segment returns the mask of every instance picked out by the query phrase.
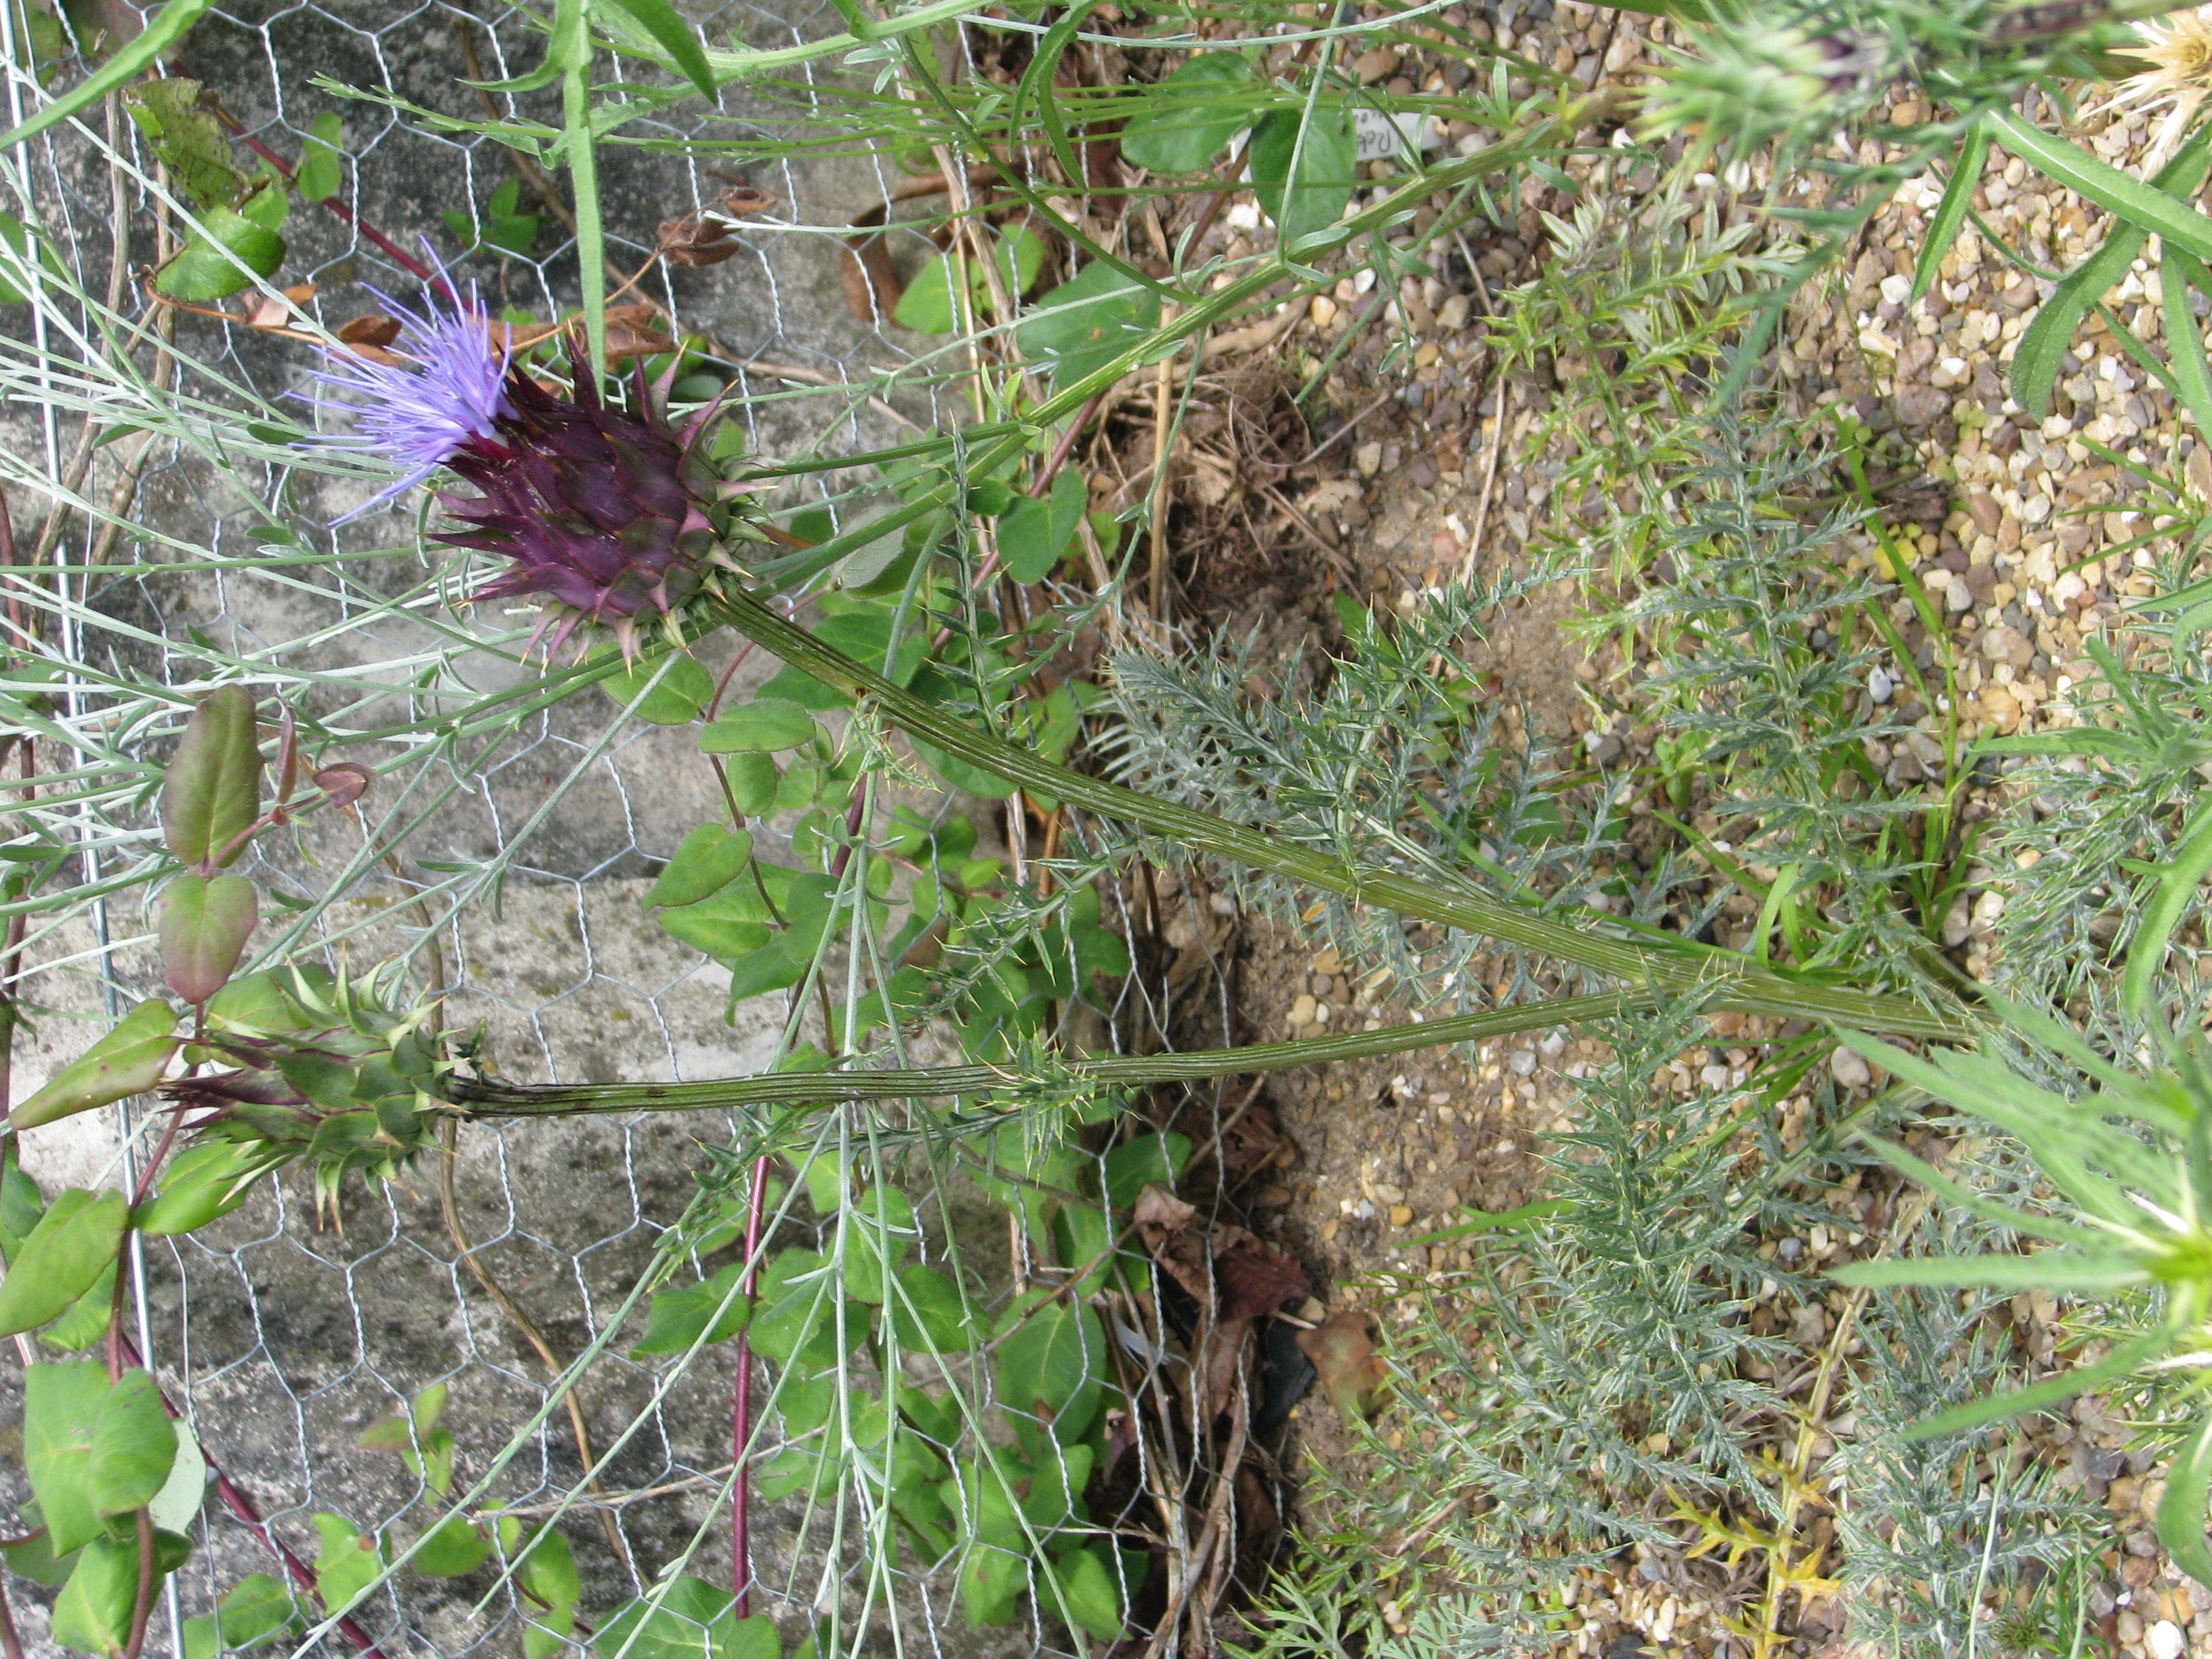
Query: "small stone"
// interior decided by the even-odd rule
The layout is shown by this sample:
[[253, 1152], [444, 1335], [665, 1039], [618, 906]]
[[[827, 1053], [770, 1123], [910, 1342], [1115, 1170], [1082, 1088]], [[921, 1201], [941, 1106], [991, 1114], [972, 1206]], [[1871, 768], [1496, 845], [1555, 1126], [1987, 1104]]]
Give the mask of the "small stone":
[[1878, 665], [1870, 670], [1867, 684], [1868, 696], [1876, 705], [1887, 705], [1894, 695], [1895, 683], [1884, 669]]
[[1339, 307], [1333, 299], [1324, 295], [1315, 295], [1309, 302], [1309, 316], [1316, 327], [1327, 328], [1332, 325], [1339, 314]]
[[1878, 285], [1882, 299], [1887, 302], [1902, 306], [1911, 294], [1911, 279], [1904, 274], [1893, 274], [1883, 278]]
[[1373, 477], [1380, 471], [1382, 461], [1382, 446], [1379, 441], [1371, 441], [1358, 447], [1354, 453], [1355, 466], [1363, 477]]
[[1401, 53], [1394, 48], [1376, 47], [1361, 54], [1354, 62], [1354, 72], [1362, 86], [1371, 85], [1395, 73], [1401, 61]]
[[1294, 1025], [1306, 1025], [1313, 1023], [1316, 1006], [1316, 1000], [1310, 994], [1300, 993], [1293, 1002], [1289, 1015], [1290, 1023]]
[[1532, 1075], [1536, 1068], [1536, 1055], [1533, 1049], [1517, 1049], [1508, 1056], [1508, 1069], [1515, 1075], [1524, 1078]]
[[2146, 1632], [2144, 1638], [2146, 1650], [2153, 1659], [2179, 1659], [2186, 1650], [2186, 1638], [2181, 1628], [2172, 1621], [2162, 1620], [2151, 1625]]
[[1447, 333], [1457, 333], [1466, 327], [1471, 309], [1468, 296], [1462, 294], [1455, 294], [1447, 297], [1437, 309], [1437, 328]]
[[1838, 1085], [1848, 1090], [1868, 1087], [1872, 1083], [1872, 1073], [1868, 1062], [1849, 1048], [1838, 1047], [1832, 1054], [1830, 1063], [1831, 1074]]
[[1410, 1206], [1401, 1204], [1392, 1206], [1389, 1212], [1389, 1222], [1395, 1227], [1404, 1227], [1410, 1224], [1413, 1218], [1414, 1212]]

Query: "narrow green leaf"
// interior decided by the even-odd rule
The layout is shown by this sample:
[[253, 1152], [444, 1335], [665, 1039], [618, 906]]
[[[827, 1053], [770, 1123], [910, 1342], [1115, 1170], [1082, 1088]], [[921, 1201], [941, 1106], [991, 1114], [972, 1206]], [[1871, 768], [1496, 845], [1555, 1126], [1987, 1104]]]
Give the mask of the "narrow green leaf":
[[2171, 937], [2202, 882], [2212, 870], [2212, 817], [2209, 817], [2176, 851], [2158, 877], [2155, 890], [2130, 945], [2123, 980], [2123, 1001], [2131, 1016], [2140, 1022], [2150, 1017], [2154, 982], [2163, 969]]
[[1984, 117], [2009, 149], [2050, 178], [2114, 212], [2137, 231], [2157, 234], [2201, 258], [2212, 258], [2212, 220], [2156, 184], [2145, 182], [2106, 162], [2082, 147], [2037, 129], [2008, 109], [1994, 108]]
[[489, 1544], [480, 1530], [461, 1516], [448, 1516], [422, 1540], [409, 1561], [415, 1571], [433, 1577], [455, 1577], [475, 1570], [489, 1555]]
[[2208, 1495], [2212, 1495], [2212, 1414], [2208, 1414], [2198, 1425], [2167, 1470], [2166, 1491], [2157, 1507], [2154, 1523], [2157, 1536], [2176, 1565], [2200, 1585], [2212, 1589], [2212, 1549], [2208, 1549], [2206, 1537]]
[[2178, 396], [2197, 427], [2200, 442], [2212, 442], [2212, 369], [2208, 369], [2203, 346], [2189, 298], [2192, 284], [2201, 292], [2212, 293], [2212, 275], [2197, 258], [2172, 246], [2164, 251], [2160, 271], [2163, 312], [2172, 372]]
[[1925, 240], [1917, 260], [1909, 303], [1919, 301], [1932, 285], [1964, 220], [1982, 174], [1990, 146], [1988, 128], [1978, 121], [1967, 134], [1936, 212], [1925, 232]]
[[[2022, 334], [2014, 360], [2011, 379], [2012, 396], [2030, 413], [2039, 417], [2048, 410], [2060, 358], [2068, 350], [2087, 311], [2124, 278], [2147, 237], [2144, 228], [2125, 222], [2114, 227], [2097, 252], [2068, 275], [2039, 308]], [[2157, 188], [2182, 196], [2192, 194], [2212, 166], [2212, 127], [2202, 127], [2160, 171], [2154, 182]]]
[[243, 1142], [213, 1141], [190, 1148], [173, 1159], [163, 1171], [159, 1192], [133, 1211], [133, 1224], [138, 1231], [155, 1237], [188, 1233], [239, 1207], [269, 1168], [256, 1146]]
[[636, 22], [666, 52], [676, 69], [686, 77], [711, 104], [717, 100], [716, 82], [696, 31], [665, 0], [598, 0], [599, 3], [617, 7]]
[[9, 1116], [14, 1128], [27, 1129], [149, 1091], [161, 1079], [181, 1040], [173, 1035], [177, 1015], [166, 1003], [149, 1000], [138, 1005], [92, 1048], [19, 1104]]
[[2102, 1360], [2063, 1372], [2018, 1390], [1964, 1403], [1917, 1425], [1906, 1434], [1909, 1441], [1923, 1441], [1966, 1431], [2008, 1417], [2039, 1411], [2116, 1380], [2157, 1356], [2171, 1341], [2165, 1331], [2150, 1333], [2111, 1351]]
[[0, 135], [0, 151], [6, 150], [100, 101], [109, 93], [125, 86], [162, 56], [208, 9], [212, 0], [167, 0], [158, 14], [148, 20], [143, 28], [91, 76], [12, 129]]
[[208, 1474], [206, 1460], [188, 1425], [172, 1420], [171, 1426], [176, 1436], [176, 1452], [167, 1480], [146, 1506], [155, 1528], [180, 1534], [187, 1531], [204, 1501]]

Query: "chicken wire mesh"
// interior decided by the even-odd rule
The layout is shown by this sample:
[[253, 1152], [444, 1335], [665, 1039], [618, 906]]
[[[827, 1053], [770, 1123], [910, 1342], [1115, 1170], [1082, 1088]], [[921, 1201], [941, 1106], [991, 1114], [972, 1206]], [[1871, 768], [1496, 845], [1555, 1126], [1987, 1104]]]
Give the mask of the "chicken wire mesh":
[[[13, 205], [49, 237], [70, 276], [7, 324], [5, 479], [27, 551], [59, 573], [46, 581], [9, 575], [10, 623], [41, 687], [9, 702], [33, 783], [14, 807], [19, 841], [71, 860], [76, 901], [27, 912], [19, 994], [43, 1016], [17, 1042], [18, 1094], [161, 978], [135, 882], [159, 857], [149, 797], [191, 694], [234, 679], [293, 707], [307, 741], [380, 769], [357, 824], [326, 812], [258, 846], [250, 868], [276, 910], [255, 946], [264, 961], [313, 956], [359, 968], [402, 953], [444, 997], [448, 1026], [484, 1025], [507, 1074], [551, 1080], [728, 1076], [770, 1062], [784, 1034], [779, 1000], [726, 1008], [726, 973], [646, 925], [641, 893], [689, 827], [720, 816], [711, 779], [681, 736], [629, 720], [599, 694], [507, 706], [536, 677], [453, 605], [460, 588], [388, 514], [330, 530], [370, 485], [295, 471], [296, 454], [255, 423], [300, 416], [313, 354], [294, 340], [151, 303], [137, 274], [152, 262], [164, 181], [112, 102], [8, 158]], [[136, 1338], [219, 1480], [152, 1627], [155, 1650], [188, 1651], [186, 1623], [248, 1571], [313, 1576], [337, 1538], [409, 1538], [444, 1510], [416, 1460], [357, 1444], [365, 1429], [442, 1385], [459, 1493], [477, 1516], [563, 1522], [590, 1615], [681, 1569], [727, 1583], [732, 1370], [728, 1351], [674, 1361], [629, 1359], [614, 1335], [689, 1202], [728, 1122], [652, 1117], [477, 1126], [394, 1188], [350, 1187], [333, 1213], [289, 1175], [214, 1228], [147, 1244], [128, 1269]], [[882, 155], [773, 155], [778, 137], [815, 118], [813, 63], [773, 88], [731, 88], [720, 115], [649, 115], [601, 153], [612, 266], [649, 266], [659, 222], [713, 205], [738, 181], [769, 203], [733, 226], [738, 254], [712, 270], [648, 275], [651, 295], [733, 376], [749, 453], [787, 462], [866, 451], [962, 415], [908, 337], [849, 298], [845, 251], [854, 216], [894, 201], [900, 178]], [[412, 283], [362, 231], [455, 249], [519, 173], [513, 153], [481, 132], [440, 131], [331, 84], [488, 119], [529, 102], [459, 84], [516, 76], [542, 52], [542, 24], [522, 10], [362, 3], [213, 9], [166, 64], [212, 88], [246, 140], [296, 156], [318, 113], [346, 118], [343, 212], [295, 207], [280, 283], [316, 284], [312, 307], [331, 327]], [[950, 1615], [944, 1576], [884, 1548], [865, 1504], [755, 1502], [755, 1607], [842, 1644], [974, 1651], [1047, 1651], [1067, 1638], [1027, 1613], [1011, 1632], [964, 1632]], [[498, 1560], [458, 1579], [394, 1574], [344, 1622], [300, 1644], [386, 1652], [514, 1652], [541, 1607], [498, 1573]], [[531, 249], [466, 262], [491, 303], [557, 317], [575, 302], [574, 237], [525, 179], [520, 202], [542, 222]], [[26, 1148], [43, 1185], [133, 1180], [160, 1113], [78, 1118]], [[727, 5], [695, 14], [710, 42], [788, 46], [834, 29], [830, 7]], [[957, 1194], [925, 1229], [941, 1251], [973, 1222]], [[10, 118], [36, 105], [38, 65], [9, 63]], [[748, 138], [744, 164], [725, 169], [690, 144]], [[46, 1597], [18, 1594], [27, 1640], [43, 1640]], [[823, 470], [791, 483], [831, 502], [849, 480]], [[787, 1237], [820, 1225], [784, 1200]]]

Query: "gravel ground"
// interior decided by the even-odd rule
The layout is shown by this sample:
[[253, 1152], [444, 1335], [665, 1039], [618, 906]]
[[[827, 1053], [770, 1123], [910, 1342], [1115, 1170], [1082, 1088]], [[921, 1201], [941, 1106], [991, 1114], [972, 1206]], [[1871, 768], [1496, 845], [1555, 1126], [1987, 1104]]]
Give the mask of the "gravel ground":
[[[2100, 321], [2085, 327], [2062, 365], [2052, 412], [2039, 422], [2007, 398], [2008, 368], [2021, 334], [2055, 283], [2020, 269], [1969, 223], [1920, 302], [1905, 304], [1942, 180], [1906, 186], [1843, 263], [1794, 307], [1771, 362], [1784, 410], [1843, 404], [1867, 432], [1907, 447], [1922, 509], [1893, 523], [1948, 627], [1967, 738], [2078, 724], [2070, 696], [2092, 673], [2082, 647], [2151, 587], [2148, 552], [2111, 553], [2147, 527], [2131, 477], [2088, 446], [2182, 471], [2200, 499], [2212, 504], [2212, 459]], [[1527, 279], [1547, 238], [1538, 210], [1572, 210], [1557, 193], [1532, 188], [1517, 223], [1470, 250], [1372, 317], [1372, 273], [1359, 272], [1283, 316], [1288, 357], [1312, 362], [1345, 346], [1329, 388], [1334, 408], [1363, 410], [1342, 476], [1315, 484], [1298, 503], [1313, 530], [1345, 556], [1322, 580], [1404, 611], [1440, 574], [1510, 568], [1544, 520], [1547, 467], [1516, 465], [1547, 392], [1494, 383], [1480, 318], [1493, 290]], [[1257, 1200], [1335, 1304], [1393, 1308], [1372, 1286], [1381, 1275], [1450, 1272], [1465, 1252], [1407, 1243], [1474, 1208], [1508, 1208], [1532, 1194], [1528, 1150], [1569, 1120], [1576, 1078], [1601, 1054], [1596, 1045], [1559, 1031], [1499, 1041], [1468, 1065], [1438, 1056], [1285, 1076], [1269, 1092], [1294, 1157]], [[2163, 1480], [2092, 1398], [2039, 1431], [2062, 1474], [2111, 1511], [2112, 1534], [2090, 1600], [2092, 1651], [2212, 1655], [2212, 1596], [2180, 1577], [2159, 1553], [2150, 1526]], [[1510, 620], [1490, 669], [1547, 737], [1580, 739], [1600, 766], [1647, 761], [1626, 721], [1607, 718], [1605, 657], [1560, 672], [1581, 654], [1559, 631], [1571, 596], [1538, 595]], [[1307, 1036], [1389, 1019], [1392, 998], [1358, 984], [1333, 952], [1255, 930], [1243, 962], [1243, 1004], [1259, 1036]], [[1589, 1583], [1560, 1654], [1745, 1654], [1706, 1607], [1668, 1584], [1626, 1574]], [[1566, 1], [1444, 15], [1581, 78], [1638, 79], [1659, 24]], [[2047, 270], [2068, 270], [2097, 248], [2109, 217], [1993, 149], [1973, 204], [1992, 231]], [[1912, 786], [1941, 763], [1943, 713], [1913, 704], [1900, 664], [1870, 675], [1865, 696], [1895, 710], [1910, 729], [1869, 750], [1893, 787]], [[1876, 1203], [1853, 1180], [1825, 1196], [1838, 1221], [1764, 1248], [1799, 1268], [1860, 1254]], [[2005, 900], [2003, 872], [1978, 866], [1944, 927], [1956, 960], [1978, 978], [1995, 971], [1989, 940]], [[1705, 1066], [1680, 1061], [1668, 1084], [1680, 1094], [1740, 1084], [1775, 1026], [1724, 1016]], [[1753, 1320], [1816, 1357], [1838, 1334], [1841, 1293], [1826, 1304], [1758, 1308]], [[1358, 77], [1400, 93], [1443, 87], [1455, 71], [1383, 50], [1355, 59]], [[2161, 337], [2154, 262], [2140, 258], [2107, 303], [2143, 338]], [[2115, 165], [2141, 172], [2153, 122], [2140, 116], [2093, 124], [2074, 135]], [[2042, 1293], [2014, 1298], [2015, 1334], [2031, 1354], [2047, 1358], [2058, 1334], [2058, 1305]], [[1305, 1445], [1357, 1480], [1361, 1455], [1320, 1407], [1300, 1411]], [[1862, 1655], [1832, 1609], [1814, 1606], [1784, 1651]], [[1761, 178], [1700, 180], [1724, 224], [1749, 216]], [[1606, 156], [1568, 167], [1594, 193], [1650, 187]], [[1232, 256], [1264, 232], [1248, 199], [1231, 205], [1217, 235]], [[1888, 574], [1875, 538], [1856, 534], [1839, 550], [1850, 573]], [[1901, 596], [1891, 613], [1923, 668], [1937, 652]], [[2008, 805], [2008, 785], [1995, 777], [1969, 797], [1968, 816], [1988, 817]], [[1856, 1094], [1875, 1083], [1863, 1061], [1838, 1054], [1832, 1077]], [[1464, 153], [1488, 137], [1455, 125], [1441, 142]], [[1784, 1133], [1802, 1140], [1810, 1103], [1798, 1101]], [[1900, 92], [1895, 119], [1923, 118]]]

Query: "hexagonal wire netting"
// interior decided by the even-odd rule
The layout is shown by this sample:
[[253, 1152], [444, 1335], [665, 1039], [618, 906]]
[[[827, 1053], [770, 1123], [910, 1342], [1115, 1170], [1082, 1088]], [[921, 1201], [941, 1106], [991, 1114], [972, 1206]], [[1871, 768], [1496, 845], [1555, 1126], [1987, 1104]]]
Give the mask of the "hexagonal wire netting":
[[[18, 1042], [18, 1096], [128, 1001], [158, 987], [142, 891], [98, 898], [155, 867], [151, 781], [192, 692], [234, 678], [296, 708], [310, 745], [382, 767], [358, 824], [325, 811], [259, 842], [251, 868], [266, 896], [260, 960], [312, 955], [361, 969], [404, 951], [458, 1028], [484, 1022], [502, 1069], [522, 1079], [688, 1078], [754, 1070], [773, 1054], [784, 1017], [775, 998], [725, 1014], [726, 975], [651, 927], [639, 901], [656, 862], [720, 807], [687, 738], [627, 720], [598, 691], [514, 714], [498, 699], [532, 676], [479, 641], [453, 571], [428, 563], [397, 510], [328, 530], [374, 483], [293, 471], [283, 435], [254, 422], [299, 418], [314, 351], [299, 340], [156, 305], [137, 276], [157, 256], [153, 161], [112, 102], [5, 158], [9, 206], [42, 228], [69, 272], [0, 343], [18, 560], [59, 565], [56, 580], [9, 580], [11, 620], [58, 679], [58, 701], [26, 721], [44, 783], [15, 806], [18, 842], [67, 854], [78, 899], [30, 914], [21, 993], [46, 1018]], [[459, 1497], [525, 1524], [561, 1516], [590, 1615], [637, 1593], [673, 1566], [727, 1583], [732, 1364], [726, 1346], [687, 1364], [599, 1352], [728, 1123], [653, 1116], [471, 1127], [395, 1188], [351, 1188], [329, 1214], [289, 1175], [215, 1228], [149, 1246], [131, 1273], [138, 1341], [222, 1480], [195, 1527], [196, 1553], [156, 1608], [152, 1647], [185, 1651], [184, 1624], [246, 1572], [293, 1573], [362, 1533], [403, 1542], [442, 1510], [410, 1458], [356, 1443], [366, 1427], [442, 1383]], [[216, 94], [246, 137], [291, 159], [323, 112], [345, 118], [343, 212], [295, 204], [279, 283], [316, 284], [310, 307], [330, 328], [413, 285], [362, 229], [458, 257], [492, 211], [537, 220], [529, 250], [459, 261], [493, 303], [556, 317], [575, 301], [573, 236], [505, 146], [372, 100], [413, 100], [463, 121], [544, 112], [547, 94], [476, 94], [460, 82], [520, 75], [543, 51], [543, 26], [520, 9], [276, 2], [210, 10], [167, 62]], [[896, 176], [882, 156], [751, 157], [725, 170], [680, 145], [602, 150], [611, 266], [649, 266], [657, 222], [709, 205], [739, 180], [770, 198], [733, 228], [741, 251], [716, 269], [646, 276], [647, 289], [736, 374], [750, 453], [786, 461], [870, 450], [963, 413], [902, 336], [848, 301], [844, 232], [891, 200]], [[835, 1611], [839, 1641], [941, 1643], [950, 1577], [858, 1545], [877, 1517], [797, 1501], [756, 1507], [756, 1584], [787, 1635]], [[526, 1607], [494, 1564], [453, 1580], [396, 1574], [327, 1643], [386, 1653], [515, 1651]], [[720, 116], [690, 102], [627, 128], [629, 137], [775, 140], [810, 124], [818, 61], [776, 86], [729, 88]], [[146, 1109], [30, 1146], [27, 1163], [44, 1185], [133, 1178], [160, 1114]], [[699, 16], [710, 42], [796, 44], [834, 29], [830, 6], [726, 4]], [[10, 64], [10, 118], [37, 104], [31, 64]], [[43, 1638], [43, 1598], [15, 1581], [26, 1638]], [[1027, 1652], [1065, 1640], [1031, 1621], [1000, 1645]], [[794, 483], [828, 498], [848, 481], [828, 471]], [[589, 1356], [572, 1397], [548, 1382]]]

